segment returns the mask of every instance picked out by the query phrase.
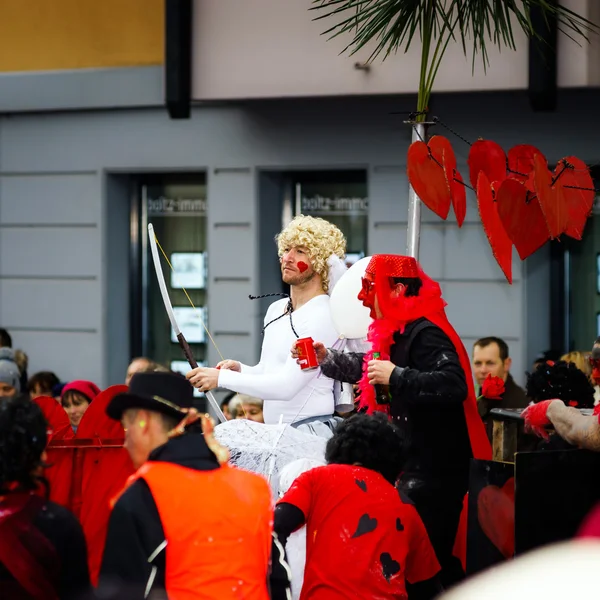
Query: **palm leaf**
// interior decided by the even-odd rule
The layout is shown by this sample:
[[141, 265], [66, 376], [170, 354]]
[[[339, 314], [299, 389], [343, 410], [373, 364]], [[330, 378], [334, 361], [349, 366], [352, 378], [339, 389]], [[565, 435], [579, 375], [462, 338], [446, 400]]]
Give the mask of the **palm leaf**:
[[471, 39], [474, 55], [481, 53], [487, 65], [487, 41], [500, 48], [504, 46], [515, 49], [515, 42], [510, 17], [515, 17], [518, 24], [527, 36], [540, 37], [532, 25], [530, 16], [532, 9], [540, 9], [546, 18], [556, 17], [561, 30], [575, 39], [582, 38], [587, 39], [587, 34], [598, 29], [597, 25], [573, 11], [550, 0], [313, 0], [312, 10], [321, 12], [315, 19], [328, 19], [334, 16], [342, 17], [323, 33], [332, 37], [350, 33], [352, 38], [346, 49], [354, 53], [373, 41], [377, 43], [369, 58], [370, 61], [383, 54], [384, 58], [395, 52], [406, 42], [404, 49], [408, 49], [417, 29], [422, 38], [428, 28], [433, 32], [434, 26], [439, 32], [445, 24], [446, 32], [455, 34], [447, 27], [458, 18], [458, 30], [465, 53], [467, 53], [467, 39]]
[[[311, 10], [320, 12], [314, 20], [335, 19], [336, 23], [322, 33], [332, 38], [343, 35], [349, 37], [349, 42], [342, 52], [356, 53], [368, 45], [373, 45], [368, 63], [381, 56], [383, 60], [402, 49], [408, 51], [418, 31], [422, 45], [418, 111], [422, 111], [426, 108], [434, 81], [446, 49], [450, 40], [459, 40], [466, 56], [471, 45], [474, 69], [476, 57], [480, 54], [484, 68], [489, 64], [488, 43], [499, 48], [516, 49], [513, 27], [514, 22], [527, 36], [541, 39], [540, 33], [533, 27], [531, 16], [533, 10], [541, 11], [547, 24], [551, 17], [557, 19], [559, 30], [573, 40], [587, 39], [588, 33], [598, 33], [599, 27], [584, 17], [552, 0], [314, 0]], [[430, 55], [433, 42], [436, 45], [430, 64]]]

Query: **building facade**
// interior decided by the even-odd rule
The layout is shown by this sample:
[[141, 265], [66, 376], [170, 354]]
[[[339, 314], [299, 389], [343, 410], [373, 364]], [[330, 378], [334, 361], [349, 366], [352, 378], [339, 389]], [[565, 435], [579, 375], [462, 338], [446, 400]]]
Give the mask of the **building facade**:
[[[191, 119], [171, 120], [164, 106], [164, 5], [156, 0], [104, 1], [102, 9], [63, 0], [64, 24], [42, 10], [44, 3], [11, 1], [13, 30], [1, 19], [19, 50], [1, 64], [0, 85], [0, 325], [12, 332], [15, 346], [28, 352], [31, 371], [54, 369], [63, 379], [84, 378], [106, 385], [122, 381], [129, 358], [143, 353], [178, 368], [182, 359], [160, 301], [148, 249], [146, 227], [152, 222], [167, 259], [162, 263], [178, 318], [200, 361], [214, 365], [221, 355], [252, 363], [258, 359], [265, 300], [250, 301], [247, 296], [282, 291], [273, 236], [299, 211], [329, 218], [345, 229], [352, 258], [380, 252], [404, 253], [406, 245], [408, 185], [405, 160], [412, 129], [403, 122], [415, 105], [414, 57], [399, 57], [365, 71], [357, 57], [338, 56], [335, 44], [328, 44], [303, 3], [253, 0], [253, 4], [231, 0], [198, 0], [194, 3]], [[590, 345], [596, 331], [598, 225], [593, 217], [581, 244], [547, 245], [522, 264], [515, 252], [512, 285], [507, 284], [491, 253], [472, 193], [468, 195], [467, 219], [460, 230], [451, 215], [446, 223], [423, 208], [420, 259], [429, 275], [441, 282], [450, 318], [468, 348], [479, 337], [496, 334], [509, 342], [516, 381], [522, 382], [535, 354], [550, 347], [558, 327], [565, 345]], [[493, 139], [506, 148], [522, 142], [538, 146], [551, 163], [573, 154], [590, 164], [600, 160], [597, 80], [600, 76], [595, 44], [582, 49], [567, 41], [559, 54], [559, 102], [555, 112], [533, 112], [527, 96], [527, 61], [522, 52], [493, 58], [486, 78], [479, 73], [471, 80], [470, 62], [452, 49], [430, 110], [466, 140]], [[469, 146], [438, 124], [434, 131], [451, 138], [464, 177]], [[559, 306], [564, 318], [552, 326], [552, 306]], [[68, 44], [68, 23], [80, 32]]]

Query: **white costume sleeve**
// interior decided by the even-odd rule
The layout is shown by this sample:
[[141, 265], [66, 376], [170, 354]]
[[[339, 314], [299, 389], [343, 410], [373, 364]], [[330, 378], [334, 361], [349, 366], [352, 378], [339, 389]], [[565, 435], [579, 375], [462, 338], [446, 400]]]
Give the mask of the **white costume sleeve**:
[[247, 365], [240, 362], [241, 373], [246, 374], [250, 374], [254, 375], [258, 374], [263, 373], [264, 369], [264, 365], [260, 362], [254, 366]]
[[[261, 357], [258, 364], [253, 366], [244, 364], [240, 362], [241, 373], [246, 374], [250, 374], [254, 375], [258, 374], [263, 373], [265, 369], [265, 365], [263, 359], [263, 354], [261, 350]], [[272, 314], [275, 303], [272, 303], [267, 311], [263, 322], [263, 326], [267, 324], [273, 317]]]
[[226, 370], [219, 371], [218, 386], [240, 393], [250, 395], [265, 400], [273, 400], [288, 401], [295, 397], [317, 374], [315, 370], [303, 371], [290, 355], [283, 368], [275, 373], [242, 373]]
[[[282, 368], [275, 372], [260, 373], [248, 372], [238, 372], [223, 370], [219, 373], [218, 385], [236, 392], [246, 394], [266, 400], [290, 401], [321, 371], [310, 370], [304, 372], [292, 357], [291, 358], [291, 347], [288, 357]], [[335, 340], [336, 334], [332, 327], [329, 311], [311, 312], [307, 317], [294, 319], [294, 326], [300, 338], [311, 337], [316, 341], [321, 341], [330, 346]], [[322, 338], [326, 332], [330, 334], [325, 336], [334, 338], [330, 340]]]

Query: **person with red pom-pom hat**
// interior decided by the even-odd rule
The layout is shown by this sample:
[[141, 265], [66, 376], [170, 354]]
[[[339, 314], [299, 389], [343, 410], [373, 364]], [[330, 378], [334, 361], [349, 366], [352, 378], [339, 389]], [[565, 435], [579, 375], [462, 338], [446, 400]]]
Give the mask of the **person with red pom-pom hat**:
[[[483, 424], [478, 414], [469, 357], [457, 334], [446, 318], [440, 286], [428, 277], [413, 257], [394, 255], [374, 255], [367, 267], [358, 299], [371, 310], [373, 320], [368, 337], [372, 350], [366, 354], [337, 352], [315, 344], [323, 374], [334, 379], [359, 384], [361, 409], [369, 412], [385, 410], [410, 439], [405, 469], [399, 481], [399, 487], [414, 503], [426, 527], [442, 568], [442, 582], [446, 587], [463, 577], [462, 569], [452, 554], [464, 497], [468, 488], [470, 458], [491, 459], [491, 449]], [[384, 393], [376, 393], [375, 386], [379, 387]]]

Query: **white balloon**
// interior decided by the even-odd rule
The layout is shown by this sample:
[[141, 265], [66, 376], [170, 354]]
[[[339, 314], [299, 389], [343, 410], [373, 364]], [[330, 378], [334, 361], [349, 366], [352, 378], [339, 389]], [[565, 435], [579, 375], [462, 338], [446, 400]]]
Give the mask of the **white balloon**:
[[585, 590], [597, 589], [597, 570], [600, 559], [600, 543], [597, 538], [579, 538], [539, 548], [521, 556], [503, 563], [474, 576], [441, 596], [439, 600], [504, 600], [508, 598], [515, 600], [528, 600], [534, 597], [546, 600], [561, 600], [565, 598], [587, 598], [593, 595]]
[[330, 301], [330, 308], [334, 327], [340, 336], [349, 339], [362, 339], [366, 337], [371, 323], [370, 310], [364, 306], [358, 299], [358, 295], [362, 287], [362, 280], [371, 257], [367, 256], [359, 260], [344, 273], [337, 283], [331, 294]]

